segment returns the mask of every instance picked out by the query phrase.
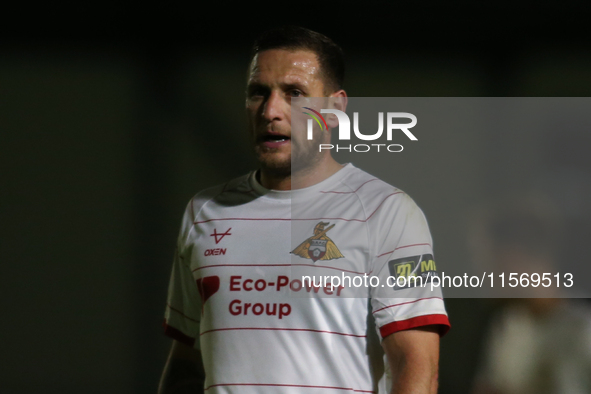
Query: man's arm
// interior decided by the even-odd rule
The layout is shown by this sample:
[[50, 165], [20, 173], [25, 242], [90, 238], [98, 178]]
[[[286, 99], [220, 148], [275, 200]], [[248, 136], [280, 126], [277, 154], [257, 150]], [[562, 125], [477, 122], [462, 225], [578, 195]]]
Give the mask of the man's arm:
[[437, 326], [425, 326], [396, 332], [383, 339], [382, 345], [387, 356], [393, 380], [392, 394], [437, 394], [438, 382], [439, 334]]
[[200, 351], [193, 348], [174, 339], [171, 350], [162, 375], [158, 390], [158, 394], [192, 394], [203, 393], [205, 377], [204, 369]]

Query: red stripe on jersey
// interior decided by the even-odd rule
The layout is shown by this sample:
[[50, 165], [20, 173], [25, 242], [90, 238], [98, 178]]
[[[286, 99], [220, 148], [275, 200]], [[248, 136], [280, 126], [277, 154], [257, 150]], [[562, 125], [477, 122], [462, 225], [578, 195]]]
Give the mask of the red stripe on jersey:
[[421, 243], [417, 244], [414, 244], [402, 246], [398, 247], [391, 251], [383, 253], [375, 257], [377, 257], [378, 258], [388, 254], [390, 254], [397, 250], [409, 247], [418, 246], [430, 246], [431, 248], [431, 244], [427, 243]]
[[164, 334], [176, 340], [189, 346], [193, 347], [195, 342], [195, 338], [188, 336], [179, 330], [167, 324], [165, 319], [163, 323], [164, 330]]
[[219, 384], [214, 384], [207, 387], [203, 390], [207, 390], [214, 387], [225, 386], [252, 386], [275, 387], [295, 387], [302, 388], [325, 389], [346, 390], [348, 391], [368, 393], [375, 393], [374, 391], [368, 390], [361, 390], [350, 388], [343, 387], [323, 386], [304, 385], [284, 384], [275, 384], [253, 383], [223, 383]]
[[380, 333], [383, 338], [393, 333], [400, 331], [424, 326], [435, 325], [439, 325], [439, 332], [440, 336], [445, 335], [449, 330], [451, 326], [448, 317], [442, 314], [434, 314], [428, 315], [420, 316], [405, 320], [392, 322], [380, 327]]
[[226, 328], [214, 329], [206, 331], [200, 334], [201, 335], [217, 331], [245, 330], [260, 330], [283, 331], [302, 331], [319, 333], [323, 333], [355, 337], [362, 338], [366, 338], [366, 335], [351, 334], [329, 331], [310, 329], [286, 328], [272, 328], [260, 327], [262, 328], [256, 327], [238, 327], [236, 328]]
[[420, 298], [416, 300], [391, 305], [384, 307], [372, 312], [372, 313], [376, 313], [382, 310], [386, 309], [403, 305], [407, 304], [414, 303], [425, 300], [432, 299], [438, 299], [442, 300], [442, 298], [438, 297], [428, 297], [426, 298]]
[[[214, 219], [209, 219], [201, 221], [197, 221], [193, 223], [196, 224], [200, 224], [215, 221], [228, 221], [232, 220], [239, 221], [291, 221], [293, 219], [286, 218], [218, 218]], [[318, 220], [320, 219], [315, 219], [311, 218], [313, 219], [298, 219], [301, 220]]]
[[363, 275], [364, 273], [347, 270], [335, 267], [315, 265], [313, 264], [221, 264], [217, 265], [210, 265], [199, 267], [191, 271], [194, 272], [204, 268], [219, 267], [280, 267], [301, 266], [307, 266], [311, 267], [332, 269], [356, 274]]
[[320, 193], [327, 193], [344, 194], [351, 194], [356, 192], [362, 187], [366, 184], [379, 179], [375, 178], [370, 180], [369, 180], [360, 185], [356, 190], [347, 192], [329, 191], [320, 191]]
[[238, 264], [221, 264], [217, 265], [213, 265], [201, 266], [191, 271], [193, 272], [197, 271], [201, 269], [215, 267], [243, 267], [241, 266], [248, 267], [259, 267], [263, 266], [268, 267], [276, 267], [291, 266], [291, 264]]
[[378, 206], [366, 219], [358, 219], [334, 218], [328, 218], [324, 217], [318, 218], [298, 218], [294, 219], [278, 218], [223, 218], [209, 219], [201, 221], [195, 221], [193, 224], [195, 225], [215, 221], [226, 221], [230, 220], [241, 221], [282, 221], [303, 220], [307, 221], [330, 220], [355, 221], [356, 222], [367, 222], [379, 209], [388, 198], [394, 195], [405, 193], [400, 191], [401, 192], [396, 192], [386, 196], [382, 202]]
[[182, 312], [180, 310], [176, 309], [169, 304], [167, 304], [167, 307], [176, 312], [182, 316], [194, 322], [199, 323], [199, 321], [194, 319], [187, 316]]

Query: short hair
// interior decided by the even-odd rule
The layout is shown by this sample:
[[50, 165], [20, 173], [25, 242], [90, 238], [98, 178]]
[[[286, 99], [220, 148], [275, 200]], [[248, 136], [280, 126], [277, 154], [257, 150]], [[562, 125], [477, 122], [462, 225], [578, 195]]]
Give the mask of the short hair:
[[329, 88], [335, 91], [343, 88], [344, 80], [344, 57], [342, 49], [329, 38], [324, 35], [302, 27], [296, 26], [282, 26], [266, 31], [260, 35], [253, 45], [251, 56], [251, 61], [259, 53], [266, 50], [275, 49], [300, 50], [308, 50], [316, 54], [324, 81], [325, 89]]

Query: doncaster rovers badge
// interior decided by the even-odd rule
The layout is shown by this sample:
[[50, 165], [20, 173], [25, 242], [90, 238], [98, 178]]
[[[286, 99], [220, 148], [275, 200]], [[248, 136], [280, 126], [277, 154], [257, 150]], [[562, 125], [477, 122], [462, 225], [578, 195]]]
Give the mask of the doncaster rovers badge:
[[319, 222], [314, 229], [314, 235], [307, 239], [294, 249], [291, 253], [306, 259], [310, 259], [315, 262], [318, 260], [330, 260], [344, 257], [336, 245], [326, 234], [331, 229], [335, 226], [334, 224], [326, 228], [324, 228], [330, 224], [329, 222]]

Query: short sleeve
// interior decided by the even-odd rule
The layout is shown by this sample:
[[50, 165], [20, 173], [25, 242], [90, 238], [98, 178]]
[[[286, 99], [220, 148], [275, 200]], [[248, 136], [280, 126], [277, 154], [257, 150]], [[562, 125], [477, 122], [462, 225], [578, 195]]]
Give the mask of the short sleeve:
[[198, 286], [188, 263], [188, 259], [186, 249], [183, 244], [187, 237], [187, 233], [192, 226], [192, 219], [190, 216], [190, 208], [189, 206], [185, 215], [179, 236], [178, 243], [174, 256], [172, 270], [169, 283], [166, 310], [165, 309], [164, 326], [165, 334], [177, 340], [195, 348], [199, 349], [199, 338], [201, 314], [201, 299]]
[[372, 275], [379, 277], [379, 283], [383, 285], [371, 289], [371, 302], [374, 318], [379, 332], [382, 338], [398, 331], [429, 325], [438, 325], [442, 336], [451, 328], [439, 286], [432, 286], [432, 278], [439, 275], [433, 252], [432, 240], [426, 219], [423, 213], [413, 200], [404, 193], [398, 198], [386, 205], [372, 227], [372, 236], [376, 241], [373, 249], [375, 253], [372, 265]]

